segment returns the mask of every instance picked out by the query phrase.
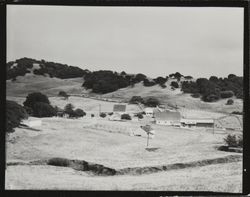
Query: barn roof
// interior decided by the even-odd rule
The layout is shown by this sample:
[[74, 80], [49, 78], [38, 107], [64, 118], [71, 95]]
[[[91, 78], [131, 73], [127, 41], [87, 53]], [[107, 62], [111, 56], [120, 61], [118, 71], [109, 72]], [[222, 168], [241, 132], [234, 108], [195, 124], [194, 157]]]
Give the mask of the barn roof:
[[115, 104], [113, 107], [113, 112], [125, 112], [126, 110], [126, 105]]
[[163, 112], [159, 112], [155, 113], [155, 119], [158, 120], [179, 120], [181, 119], [181, 115], [180, 112], [174, 111], [176, 112], [169, 111], [165, 111]]

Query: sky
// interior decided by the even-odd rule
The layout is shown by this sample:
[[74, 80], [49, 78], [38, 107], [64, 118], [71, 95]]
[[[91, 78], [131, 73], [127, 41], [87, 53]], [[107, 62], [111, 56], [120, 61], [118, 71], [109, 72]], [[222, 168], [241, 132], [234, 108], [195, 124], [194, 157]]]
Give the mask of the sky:
[[194, 77], [208, 77], [213, 75], [224, 77], [232, 73], [243, 77], [243, 8], [187, 7], [106, 7], [76, 6], [53, 6], [7, 5], [7, 61], [12, 61], [24, 57], [57, 62], [91, 70], [111, 70], [119, 72], [124, 71], [128, 73], [143, 73], [150, 77], [165, 76], [175, 72], [179, 72], [184, 75], [190, 75]]

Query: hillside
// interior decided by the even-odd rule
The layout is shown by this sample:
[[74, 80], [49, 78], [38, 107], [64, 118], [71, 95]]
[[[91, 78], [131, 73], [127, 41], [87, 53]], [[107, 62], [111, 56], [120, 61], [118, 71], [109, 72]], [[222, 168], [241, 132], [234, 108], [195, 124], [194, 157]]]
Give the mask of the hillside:
[[36, 75], [48, 76], [63, 79], [79, 77], [83, 77], [85, 74], [89, 72], [88, 70], [84, 70], [78, 67], [73, 66], [69, 66], [65, 64], [58, 63], [45, 61], [46, 60], [37, 60], [25, 57], [25, 58], [18, 59], [7, 63], [7, 79], [11, 79], [14, 80], [19, 76], [24, 76], [28, 73], [32, 73]]
[[39, 91], [47, 95], [48, 96], [54, 96], [58, 95], [59, 91], [64, 91], [70, 94], [79, 94], [83, 92], [88, 92], [83, 88], [81, 86], [83, 80], [82, 78], [64, 79], [55, 78], [51, 78], [47, 76], [36, 75], [28, 73], [24, 76], [22, 76], [16, 77], [16, 81], [7, 80], [6, 83], [6, 92], [7, 96], [12, 96], [25, 97], [30, 93]]
[[[183, 109], [203, 110], [215, 112], [230, 113], [234, 111], [242, 111], [243, 104], [242, 97], [242, 78], [231, 74], [224, 79], [213, 76], [208, 79], [202, 78], [195, 79], [190, 76], [184, 76], [177, 72], [164, 77], [159, 77], [152, 79], [142, 74], [128, 74], [124, 72], [119, 73], [112, 71], [104, 71], [106, 70], [95, 71], [83, 70], [79, 68], [58, 63], [50, 62], [43, 60], [36, 60], [28, 58], [21, 58], [21, 59], [7, 63], [7, 79], [6, 84], [7, 96], [18, 97], [25, 97], [30, 93], [39, 91], [50, 97], [58, 95], [59, 91], [64, 91], [68, 94], [79, 95], [83, 94], [88, 97], [89, 95], [123, 102], [128, 102], [132, 96], [140, 96], [144, 98], [151, 97], [156, 97], [161, 103], [170, 108], [176, 107]], [[234, 105], [226, 105], [228, 98], [232, 98]], [[193, 94], [198, 94], [197, 98], [192, 97]]]

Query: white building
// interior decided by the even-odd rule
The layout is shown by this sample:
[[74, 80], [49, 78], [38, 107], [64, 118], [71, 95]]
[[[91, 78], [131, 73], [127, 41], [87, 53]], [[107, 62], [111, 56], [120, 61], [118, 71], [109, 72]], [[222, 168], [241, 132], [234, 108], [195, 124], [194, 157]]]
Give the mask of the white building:
[[181, 116], [180, 112], [174, 111], [173, 111], [165, 110], [167, 111], [155, 113], [155, 116], [156, 124], [161, 125], [175, 126], [179, 126], [181, 125], [180, 120], [181, 120]]
[[209, 128], [214, 127], [214, 120], [212, 119], [181, 119], [181, 126], [184, 127], [211, 127]]

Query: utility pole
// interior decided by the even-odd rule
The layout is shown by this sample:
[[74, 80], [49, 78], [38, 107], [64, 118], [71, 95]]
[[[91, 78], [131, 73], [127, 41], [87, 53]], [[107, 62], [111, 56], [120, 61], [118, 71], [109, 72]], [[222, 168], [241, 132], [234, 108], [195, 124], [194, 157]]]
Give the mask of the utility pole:
[[99, 116], [101, 113], [101, 104], [99, 104]]
[[148, 148], [149, 140], [149, 133], [147, 133], [147, 146]]
[[215, 131], [214, 132], [215, 123], [215, 119], [213, 119], [213, 135]]

